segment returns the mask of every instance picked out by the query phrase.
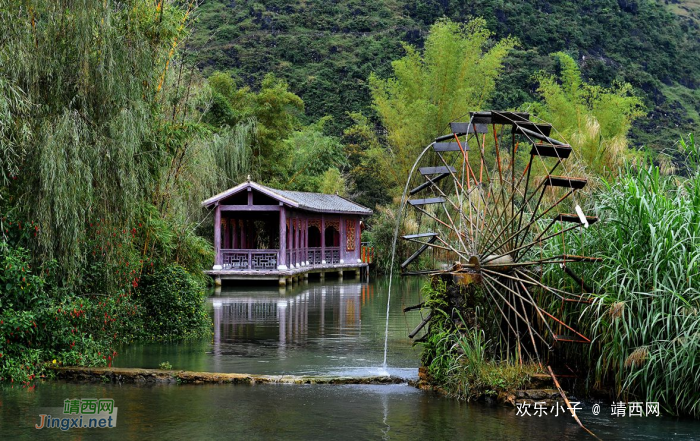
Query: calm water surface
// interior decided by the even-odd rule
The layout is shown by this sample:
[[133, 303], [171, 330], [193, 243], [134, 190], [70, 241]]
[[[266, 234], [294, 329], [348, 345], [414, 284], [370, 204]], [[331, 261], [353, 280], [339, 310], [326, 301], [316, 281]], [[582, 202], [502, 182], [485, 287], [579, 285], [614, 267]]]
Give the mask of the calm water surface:
[[[381, 386], [285, 385], [152, 385], [148, 386], [51, 382], [38, 385], [34, 391], [4, 387], [0, 389], [0, 439], [170, 439], [174, 440], [225, 439], [353, 439], [438, 440], [473, 439], [587, 439], [582, 431], [567, 416], [519, 417], [513, 408], [461, 403], [403, 385]], [[387, 289], [386, 278], [369, 283], [347, 282], [311, 283], [281, 293], [270, 287], [241, 287], [225, 289], [208, 299], [216, 330], [211, 340], [185, 344], [141, 344], [123, 348], [116, 365], [152, 368], [167, 360], [177, 369], [223, 372], [323, 375], [327, 374], [362, 375], [377, 374], [382, 363]], [[588, 406], [581, 414], [585, 424], [603, 439], [647, 440], [658, 439], [700, 439], [700, 422], [667, 418], [613, 418], [605, 404], [599, 417], [592, 416]], [[419, 302], [420, 281], [400, 281], [392, 292], [388, 361], [390, 373], [408, 378], [416, 377], [420, 357], [419, 348], [413, 348], [405, 335], [421, 320], [419, 312], [401, 313], [402, 308]], [[119, 410], [116, 429], [72, 429], [65, 432], [55, 429], [34, 430], [41, 408], [62, 406], [65, 398], [113, 398]]]

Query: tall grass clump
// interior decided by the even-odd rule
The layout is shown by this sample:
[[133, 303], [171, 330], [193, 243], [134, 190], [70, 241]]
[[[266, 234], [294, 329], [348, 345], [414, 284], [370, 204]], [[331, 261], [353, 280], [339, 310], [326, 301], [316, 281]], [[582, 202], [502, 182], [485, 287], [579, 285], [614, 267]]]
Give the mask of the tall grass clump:
[[[602, 263], [587, 272], [582, 268], [587, 280], [594, 281], [595, 299], [583, 312], [578, 325], [594, 339], [589, 351], [582, 350], [578, 355], [590, 363], [592, 387], [612, 389], [614, 399], [659, 401], [667, 413], [700, 416], [700, 226], [700, 174], [698, 170], [698, 150], [691, 135], [688, 141], [682, 143], [685, 162], [686, 177], [664, 176], [656, 165], [637, 168], [628, 167], [615, 182], [611, 183], [597, 196], [596, 210], [602, 221], [587, 231], [583, 238], [579, 236], [571, 239], [603, 259]], [[562, 278], [551, 271], [548, 275], [554, 284]]]

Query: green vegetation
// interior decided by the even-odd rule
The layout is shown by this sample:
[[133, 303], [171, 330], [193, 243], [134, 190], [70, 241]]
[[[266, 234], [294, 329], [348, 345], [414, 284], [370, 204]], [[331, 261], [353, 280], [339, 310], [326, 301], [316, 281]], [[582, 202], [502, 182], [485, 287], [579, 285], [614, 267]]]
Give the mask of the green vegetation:
[[[426, 366], [431, 381], [443, 389], [450, 395], [460, 399], [471, 400], [487, 396], [495, 396], [503, 392], [510, 392], [527, 386], [532, 375], [541, 371], [540, 367], [535, 364], [520, 364], [514, 359], [498, 360], [494, 351], [497, 347], [492, 340], [486, 338], [486, 331], [482, 328], [489, 324], [488, 319], [478, 323], [474, 322], [478, 314], [472, 308], [458, 309], [449, 307], [447, 295], [454, 295], [455, 287], [448, 288], [453, 292], [449, 292], [444, 282], [435, 281], [435, 287], [427, 283], [423, 289], [426, 299], [425, 307], [431, 309], [432, 317], [427, 337], [423, 344], [422, 364]], [[470, 295], [461, 291], [458, 295]]]
[[504, 109], [515, 108], [536, 98], [536, 73], [543, 70], [554, 74], [555, 66], [548, 54], [565, 51], [580, 65], [584, 79], [594, 85], [610, 87], [617, 83], [630, 83], [649, 113], [647, 118], [637, 120], [632, 131], [633, 144], [658, 149], [667, 148], [666, 141], [687, 134], [698, 122], [697, 80], [700, 76], [700, 60], [692, 55], [698, 52], [699, 15], [695, 1], [661, 2], [646, 0], [617, 1], [613, 0], [564, 2], [526, 0], [517, 2], [479, 0], [467, 2], [452, 0], [415, 2], [396, 0], [377, 2], [331, 2], [312, 0], [299, 3], [286, 0], [246, 0], [238, 1], [210, 0], [200, 7], [198, 29], [192, 38], [193, 56], [205, 73], [224, 69], [232, 71], [241, 84], [257, 87], [269, 70], [288, 81], [291, 90], [304, 100], [309, 122], [327, 115], [333, 116], [332, 134], [339, 135], [354, 122], [347, 112], [363, 112], [370, 117], [372, 100], [367, 80], [373, 71], [379, 78], [388, 78], [392, 63], [406, 54], [401, 48], [404, 42], [417, 47], [423, 46], [429, 28], [444, 16], [460, 24], [474, 17], [483, 17], [496, 40], [514, 36], [521, 44], [505, 57], [503, 75], [496, 80], [496, 92], [484, 108]]
[[393, 76], [385, 80], [372, 75], [369, 80], [374, 106], [387, 133], [387, 148], [371, 150], [367, 152], [376, 162], [386, 180], [386, 187], [401, 190], [415, 160], [423, 148], [437, 136], [444, 134], [449, 127], [449, 123], [465, 116], [470, 110], [483, 108], [495, 89], [495, 80], [502, 68], [504, 58], [516, 43], [513, 39], [505, 39], [487, 47], [491, 35], [482, 19], [475, 19], [464, 25], [445, 20], [437, 22], [431, 28], [422, 53], [410, 45], [405, 46], [406, 55], [392, 63]]
[[[216, 188], [222, 175], [211, 170], [228, 170], [217, 149], [232, 150], [231, 129], [213, 130], [199, 122], [198, 110], [212, 93], [194, 74], [187, 74], [179, 60], [178, 44], [187, 36], [192, 11], [167, 2], [156, 8], [148, 1], [61, 3], [40, 0], [27, 2], [0, 1], [0, 28], [3, 36], [0, 51], [0, 147], [2, 167], [0, 178], [0, 275], [2, 279], [0, 329], [0, 379], [24, 384], [43, 374], [46, 364], [110, 365], [117, 344], [140, 338], [193, 338], [208, 335], [206, 314], [202, 314], [201, 267], [212, 258], [211, 244], [194, 233], [200, 218], [199, 201]], [[172, 321], [173, 316], [161, 316], [156, 300], [145, 294], [152, 279], [175, 264], [181, 265], [169, 297], [181, 296], [180, 311], [188, 313], [188, 321]], [[154, 326], [161, 320], [172, 320], [166, 333]]]
[[[596, 337], [589, 350], [571, 354], [590, 370], [589, 386], [600, 388], [612, 385], [614, 399], [625, 396], [661, 402], [667, 413], [700, 416], [700, 388], [695, 380], [700, 374], [700, 280], [698, 270], [700, 259], [700, 174], [698, 170], [700, 154], [692, 136], [682, 145], [683, 168], [691, 173], [688, 177], [664, 176], [656, 166], [642, 165], [637, 168], [628, 167], [620, 177], [595, 196], [596, 208], [602, 221], [582, 237], [576, 245], [603, 258], [602, 264], [587, 268], [585, 264], [575, 269], [588, 280], [595, 280], [596, 299], [583, 313], [578, 325], [587, 333]], [[566, 281], [553, 271], [548, 277], [551, 283], [561, 284]]]
[[540, 73], [538, 91], [544, 103], [532, 103], [524, 107], [541, 119], [550, 123], [556, 128], [558, 137], [569, 141], [589, 173], [601, 176], [614, 175], [625, 160], [631, 160], [639, 154], [628, 147], [628, 135], [633, 121], [643, 115], [640, 99], [633, 95], [630, 83], [618, 84], [611, 90], [583, 82], [580, 70], [575, 61], [567, 54], [560, 52], [553, 55], [560, 65], [561, 74], [558, 78]]

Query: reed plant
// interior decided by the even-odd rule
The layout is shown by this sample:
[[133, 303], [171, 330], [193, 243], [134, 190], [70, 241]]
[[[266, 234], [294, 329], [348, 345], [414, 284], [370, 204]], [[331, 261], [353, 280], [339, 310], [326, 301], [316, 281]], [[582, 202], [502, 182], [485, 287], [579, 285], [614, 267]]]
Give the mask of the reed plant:
[[[664, 176], [657, 166], [627, 167], [616, 181], [607, 185], [604, 191], [597, 195], [596, 210], [602, 221], [581, 236], [574, 235], [567, 242], [570, 247], [575, 242], [604, 259], [601, 264], [588, 270], [580, 268], [586, 280], [594, 281], [595, 299], [580, 315], [578, 326], [594, 339], [588, 350], [578, 349], [578, 355], [588, 363], [591, 373], [590, 386], [600, 388], [612, 387], [612, 399], [659, 401], [667, 413], [700, 416], [700, 236], [700, 175], [697, 169], [698, 150], [692, 137], [684, 143], [687, 177]], [[544, 275], [553, 283], [568, 284], [554, 269]], [[562, 246], [556, 240], [551, 246]]]

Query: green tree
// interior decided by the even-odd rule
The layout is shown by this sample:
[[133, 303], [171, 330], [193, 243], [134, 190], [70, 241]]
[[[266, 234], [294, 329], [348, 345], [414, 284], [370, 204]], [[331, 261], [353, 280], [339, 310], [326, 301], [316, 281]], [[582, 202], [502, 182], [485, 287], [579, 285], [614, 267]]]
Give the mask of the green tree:
[[228, 73], [216, 72], [208, 78], [208, 84], [212, 91], [211, 105], [204, 117], [204, 121], [216, 127], [228, 126], [235, 127], [241, 124], [254, 124], [255, 129], [250, 143], [255, 158], [253, 171], [257, 179], [265, 180], [274, 168], [280, 153], [281, 141], [289, 137], [300, 125], [299, 118], [303, 114], [304, 104], [300, 97], [289, 91], [287, 82], [271, 74], [266, 75], [260, 85], [260, 90], [256, 92], [247, 87], [237, 88], [235, 81]]
[[383, 174], [378, 174], [373, 156], [382, 156], [384, 150], [374, 127], [366, 116], [359, 112], [351, 112], [348, 116], [354, 123], [344, 131], [342, 139], [344, 146], [345, 154], [348, 159], [348, 169], [349, 190], [354, 200], [373, 209], [379, 205], [385, 205], [391, 203], [391, 198], [386, 189], [389, 183]]
[[465, 24], [456, 23], [448, 20], [440, 20], [431, 27], [422, 53], [409, 44], [404, 45], [407, 54], [402, 58], [393, 62], [393, 78], [381, 79], [374, 74], [369, 79], [374, 105], [387, 132], [387, 152], [373, 156], [395, 189], [407, 179], [410, 168], [421, 150], [437, 136], [446, 133], [448, 123], [457, 119], [468, 117], [468, 111], [481, 110], [494, 91], [496, 79], [503, 66], [503, 59], [516, 44], [515, 39], [509, 37], [494, 43], [483, 19], [475, 19]]
[[317, 192], [322, 191], [346, 193], [346, 184], [340, 170], [346, 167], [347, 161], [343, 151], [343, 147], [338, 138], [324, 134], [324, 127], [330, 120], [330, 116], [293, 133], [279, 145], [279, 159], [276, 165], [276, 180], [270, 180], [271, 184], [292, 190]]
[[[0, 1], [0, 27], [3, 31], [3, 42], [0, 46], [0, 119], [14, 122], [0, 130], [0, 146], [10, 153], [9, 171], [17, 177], [5, 189], [19, 216], [39, 224], [36, 251], [45, 258], [57, 258], [67, 281], [79, 276], [79, 267], [85, 262], [86, 224], [99, 222], [120, 231], [135, 225], [141, 201], [151, 196], [169, 153], [163, 143], [152, 143], [163, 85], [176, 45], [188, 31], [184, 28], [189, 12], [166, 2], [158, 12], [150, 1], [134, 0], [118, 5], [113, 2], [58, 2], [39, 0], [20, 2]], [[103, 242], [102, 257], [116, 260], [117, 244]]]
[[582, 80], [580, 70], [575, 61], [568, 55], [562, 52], [553, 54], [560, 66], [560, 76], [554, 76], [543, 73], [539, 74], [539, 86], [538, 91], [542, 96], [544, 103], [536, 103], [525, 106], [538, 116], [551, 123], [561, 136], [569, 142], [580, 155], [585, 165], [594, 173], [605, 176], [616, 172], [624, 160], [635, 155], [628, 148], [628, 134], [633, 121], [644, 114], [640, 99], [633, 95], [631, 84], [621, 82], [610, 89], [586, 83]]

